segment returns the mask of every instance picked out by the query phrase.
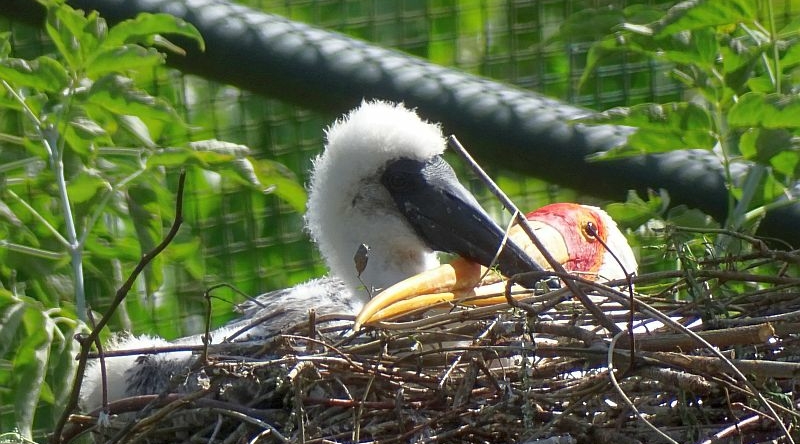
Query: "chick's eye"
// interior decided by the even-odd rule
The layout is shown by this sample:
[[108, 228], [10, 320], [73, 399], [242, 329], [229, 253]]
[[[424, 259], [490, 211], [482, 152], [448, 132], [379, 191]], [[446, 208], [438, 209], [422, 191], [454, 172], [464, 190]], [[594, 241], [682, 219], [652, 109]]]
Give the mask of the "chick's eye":
[[411, 177], [407, 174], [398, 172], [391, 174], [387, 174], [385, 178], [385, 185], [392, 191], [407, 191], [411, 189], [413, 185], [413, 181]]

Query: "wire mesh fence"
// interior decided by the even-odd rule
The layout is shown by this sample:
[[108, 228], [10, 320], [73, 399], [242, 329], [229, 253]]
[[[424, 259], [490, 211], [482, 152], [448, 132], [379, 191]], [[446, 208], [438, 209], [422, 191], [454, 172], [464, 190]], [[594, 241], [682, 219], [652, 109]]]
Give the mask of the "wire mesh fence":
[[[344, 1], [261, 1], [241, 2], [255, 8], [413, 54], [437, 64], [452, 67], [597, 110], [645, 102], [668, 102], [682, 97], [682, 85], [669, 75], [672, 67], [626, 54], [604, 61], [585, 79], [590, 44], [613, 27], [604, 12], [649, 5], [671, 5], [674, 1], [573, 0], [395, 1], [366, 0]], [[196, 269], [176, 262], [156, 293], [141, 289], [130, 296], [110, 330], [131, 329], [138, 333], [155, 333], [168, 338], [199, 332], [205, 323], [203, 291], [211, 285], [226, 281], [250, 296], [296, 283], [325, 272], [319, 257], [304, 231], [300, 211], [274, 194], [259, 193], [205, 171], [190, 171], [190, 183], [211, 183], [215, 186], [189, 186], [184, 237], [196, 238], [195, 260], [203, 265]], [[323, 128], [338, 116], [326, 115], [167, 68], [157, 68], [140, 81], [152, 95], [168, 99], [187, 124], [157, 141], [160, 147], [177, 146], [193, 140], [217, 139], [248, 146], [257, 158], [272, 160], [294, 173], [300, 183], [305, 183], [311, 160], [323, 147]], [[576, 200], [594, 204], [594, 199], [531, 177], [495, 170], [489, 172], [521, 208], [532, 209], [556, 200]], [[11, 32], [11, 56], [28, 59], [55, 51], [42, 29], [0, 18], [0, 31]], [[118, 268], [87, 270], [86, 292], [92, 307], [101, 309], [110, 302], [114, 289], [108, 286], [109, 273], [119, 282], [127, 270]], [[776, 20], [784, 24], [797, 15], [798, 1], [772, 1]], [[230, 291], [212, 305], [216, 324], [231, 316], [230, 301], [242, 299]], [[49, 270], [15, 268], [15, 262], [7, 259], [4, 271], [13, 270], [13, 279], [5, 279], [23, 289], [27, 275]], [[2, 132], [23, 134], [31, 129], [10, 114], [0, 116]], [[502, 211], [476, 179], [469, 185], [494, 215], [501, 219]], [[570, 19], [581, 14], [596, 14], [596, 27], [578, 28]], [[0, 140], [2, 162], [22, 160], [14, 149]], [[0, 405], [0, 431], [12, 429], [5, 420], [14, 414], [10, 405]], [[0, 358], [0, 374], [9, 373], [14, 364]], [[23, 198], [33, 202], [38, 198], [32, 189]], [[464, 167], [457, 166], [462, 177], [471, 177]]]

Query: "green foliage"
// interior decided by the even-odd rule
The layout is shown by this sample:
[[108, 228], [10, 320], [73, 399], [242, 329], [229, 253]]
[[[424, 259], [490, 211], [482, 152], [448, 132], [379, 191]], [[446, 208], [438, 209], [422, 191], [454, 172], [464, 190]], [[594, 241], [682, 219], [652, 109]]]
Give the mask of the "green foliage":
[[[254, 159], [246, 146], [214, 140], [171, 143], [189, 130], [168, 101], [147, 91], [144, 86], [153, 69], [164, 63], [164, 54], [152, 46], [178, 50], [165, 36], [178, 35], [195, 40], [202, 49], [202, 38], [193, 26], [166, 14], [143, 14], [110, 28], [96, 13], [85, 14], [59, 2], [45, 2], [48, 12], [45, 27], [56, 52], [30, 60], [11, 57], [9, 34], [0, 34], [0, 185], [0, 366], [11, 370], [0, 372], [0, 405], [14, 408], [0, 411], [0, 431], [18, 430], [21, 436], [29, 440], [37, 429], [50, 429], [71, 388], [76, 347], [73, 335], [85, 330], [86, 306], [101, 308], [142, 256], [160, 241], [175, 218], [174, 180], [179, 168], [190, 169], [190, 188], [211, 193], [237, 189], [250, 198], [272, 192], [298, 211], [304, 207], [305, 192], [285, 167], [273, 161]], [[154, 295], [171, 291], [171, 276], [180, 272], [202, 283], [209, 270], [199, 254], [200, 241], [190, 218], [173, 245], [150, 264], [137, 287], [142, 298], [129, 298], [126, 311], [155, 313], [175, 309], [174, 302], [154, 306]], [[221, 211], [211, 205], [204, 211]]]
[[[790, 202], [785, 198], [798, 177], [797, 137], [800, 133], [800, 105], [794, 91], [794, 80], [798, 76], [800, 27], [797, 21], [778, 27], [771, 2], [758, 2], [754, 0], [706, 0], [680, 3], [664, 13], [656, 7], [634, 6], [623, 9], [604, 9], [605, 23], [615, 23], [613, 33], [601, 37], [587, 55], [587, 70], [580, 82], [585, 83], [604, 62], [621, 54], [646, 60], [664, 68], [686, 88], [685, 100], [666, 104], [649, 103], [613, 109], [582, 121], [590, 123], [627, 125], [638, 129], [625, 144], [602, 155], [602, 159], [688, 149], [703, 149], [717, 152], [729, 187], [728, 215], [722, 226], [728, 229], [753, 232], [759, 220], [768, 208]], [[749, 161], [755, 164], [743, 178], [735, 178], [731, 173], [735, 164]], [[575, 28], [591, 18], [591, 12], [573, 18], [570, 27]]]

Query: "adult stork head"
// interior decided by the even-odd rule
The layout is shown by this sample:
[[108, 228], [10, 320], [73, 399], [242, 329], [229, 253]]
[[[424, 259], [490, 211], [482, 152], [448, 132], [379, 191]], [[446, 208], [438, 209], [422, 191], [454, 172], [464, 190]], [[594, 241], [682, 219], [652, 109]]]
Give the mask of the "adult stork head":
[[[615, 222], [606, 212], [596, 207], [571, 203], [558, 203], [545, 206], [526, 215], [529, 223], [537, 237], [556, 262], [560, 263], [567, 272], [578, 274], [584, 278], [603, 282], [624, 279], [628, 274], [636, 272], [638, 267], [633, 251]], [[356, 318], [355, 327], [414, 312], [445, 303], [462, 303], [468, 305], [489, 305], [505, 302], [503, 277], [471, 261], [458, 259], [450, 263], [404, 280], [380, 293], [365, 306]], [[526, 253], [545, 269], [553, 269], [520, 226], [516, 225], [509, 232], [508, 238], [520, 246]]]
[[[341, 278], [351, 291], [366, 301], [369, 294], [360, 288], [382, 289], [413, 275], [439, 265], [434, 251], [450, 252], [486, 265], [494, 259], [504, 233], [482, 209], [473, 196], [459, 183], [453, 170], [441, 157], [446, 145], [440, 126], [421, 120], [416, 113], [400, 104], [373, 101], [364, 103], [331, 125], [326, 131], [327, 141], [324, 152], [313, 161], [306, 221], [308, 230], [317, 245], [333, 276]], [[513, 274], [539, 268], [513, 241], [504, 248], [498, 258], [497, 264], [502, 273]], [[354, 254], [363, 243], [370, 248], [366, 267], [359, 276], [353, 261]]]

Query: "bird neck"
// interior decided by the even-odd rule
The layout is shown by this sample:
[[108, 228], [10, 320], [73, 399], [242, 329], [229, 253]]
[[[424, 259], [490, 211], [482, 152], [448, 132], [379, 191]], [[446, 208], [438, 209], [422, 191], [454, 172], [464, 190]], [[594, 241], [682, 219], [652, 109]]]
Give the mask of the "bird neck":
[[[335, 257], [326, 257], [332, 275], [340, 278], [345, 284], [354, 297], [366, 302], [377, 292], [405, 279], [426, 270], [434, 268], [440, 264], [436, 254], [415, 238], [399, 238], [387, 236], [387, 239], [373, 238], [371, 243], [367, 240], [359, 240], [355, 238], [342, 242], [339, 248], [331, 249], [337, 253]], [[369, 247], [366, 264], [362, 272], [358, 274], [353, 258], [354, 254], [362, 243]]]

